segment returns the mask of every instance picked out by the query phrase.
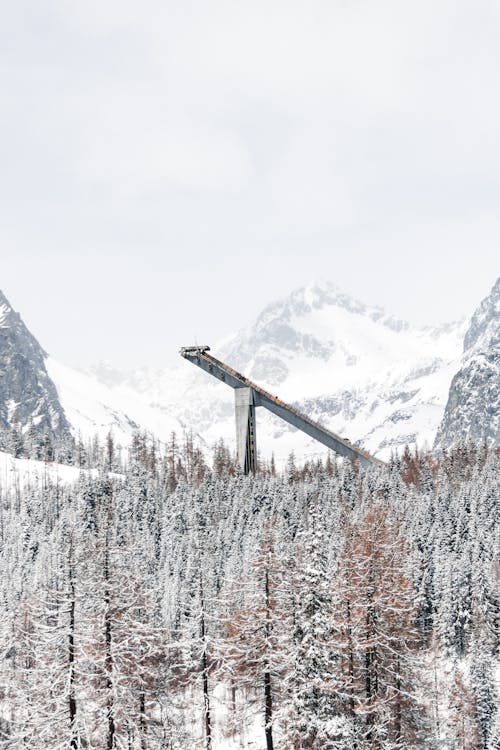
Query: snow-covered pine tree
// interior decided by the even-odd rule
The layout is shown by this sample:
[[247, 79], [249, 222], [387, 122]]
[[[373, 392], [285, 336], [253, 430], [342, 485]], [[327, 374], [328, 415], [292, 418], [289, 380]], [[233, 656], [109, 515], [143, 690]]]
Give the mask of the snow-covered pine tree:
[[321, 497], [315, 492], [309, 500], [306, 528], [297, 535], [295, 559], [292, 567], [294, 600], [292, 653], [293, 663], [287, 682], [288, 704], [285, 733], [286, 743], [290, 748], [318, 750], [333, 750], [347, 746], [346, 727], [342, 732], [340, 719], [342, 712], [339, 684], [338, 646], [333, 637], [334, 620], [332, 606], [332, 582], [328, 569], [328, 550], [330, 540], [326, 533], [321, 513]]

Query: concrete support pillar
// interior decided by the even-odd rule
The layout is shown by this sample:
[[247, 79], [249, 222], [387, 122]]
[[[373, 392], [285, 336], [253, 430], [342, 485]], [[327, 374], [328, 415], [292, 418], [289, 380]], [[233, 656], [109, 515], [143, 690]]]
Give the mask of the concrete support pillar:
[[252, 389], [248, 387], [235, 388], [236, 441], [237, 451], [237, 463], [244, 474], [255, 473], [257, 460], [256, 453], [255, 408]]

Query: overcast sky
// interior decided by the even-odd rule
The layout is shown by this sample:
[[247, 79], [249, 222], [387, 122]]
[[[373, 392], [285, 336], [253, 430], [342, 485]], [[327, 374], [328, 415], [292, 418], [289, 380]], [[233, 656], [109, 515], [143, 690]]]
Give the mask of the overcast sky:
[[438, 322], [468, 315], [492, 286], [500, 268], [500, 3], [496, 0], [402, 0], [204, 1], [176, 0], [19, 0], [3, 4], [0, 21], [0, 201], [0, 287], [53, 357], [80, 366], [104, 358], [119, 366], [172, 362], [180, 345], [214, 341], [252, 320], [264, 304], [313, 279], [333, 281], [357, 297], [418, 323]]

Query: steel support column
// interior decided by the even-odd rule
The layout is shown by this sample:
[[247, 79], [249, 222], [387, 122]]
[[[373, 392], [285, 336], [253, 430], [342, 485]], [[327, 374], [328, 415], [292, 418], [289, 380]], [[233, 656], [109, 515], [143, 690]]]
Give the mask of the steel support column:
[[236, 443], [237, 453], [237, 464], [245, 474], [256, 472], [256, 431], [255, 408], [252, 388], [246, 387], [235, 388]]

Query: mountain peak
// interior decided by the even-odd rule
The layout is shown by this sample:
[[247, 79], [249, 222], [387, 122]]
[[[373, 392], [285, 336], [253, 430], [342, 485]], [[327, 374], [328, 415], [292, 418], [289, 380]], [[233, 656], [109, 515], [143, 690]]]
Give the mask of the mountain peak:
[[287, 296], [279, 299], [265, 307], [258, 317], [253, 327], [254, 331], [263, 331], [267, 329], [292, 325], [296, 328], [299, 321], [314, 313], [338, 310], [352, 316], [359, 316], [378, 323], [396, 332], [407, 330], [410, 326], [407, 322], [392, 315], [387, 314], [383, 308], [376, 306], [369, 306], [348, 294], [337, 285], [328, 281], [312, 281], [306, 285], [295, 289]]
[[8, 323], [10, 316], [14, 313], [13, 309], [8, 300], [1, 289], [0, 292], [0, 327], [5, 327]]
[[10, 308], [11, 307], [9, 302], [2, 290], [0, 288], [0, 305], [5, 305], [9, 307]]
[[450, 381], [459, 360], [463, 341], [463, 327], [456, 323], [432, 328], [413, 326], [376, 306], [365, 304], [348, 294], [334, 283], [312, 281], [267, 306], [252, 325], [232, 337], [216, 354], [255, 381], [324, 423], [336, 432], [356, 441], [361, 440], [372, 453], [385, 452], [409, 442], [431, 442], [443, 413]]
[[332, 282], [326, 281], [312, 281], [305, 286], [297, 288], [291, 295], [297, 294], [297, 296], [301, 296], [305, 303], [312, 308], [317, 308], [327, 304], [342, 303], [343, 300], [347, 300], [352, 301], [352, 298], [345, 294], [341, 288]]
[[500, 390], [499, 386], [500, 374], [500, 279], [497, 279], [489, 295], [482, 301], [473, 315], [464, 339], [464, 350], [460, 366], [451, 383], [448, 399], [443, 418], [437, 432], [435, 443], [435, 448], [448, 448], [462, 438], [480, 439], [485, 438], [497, 443], [500, 437]]
[[354, 297], [346, 293], [342, 288], [330, 281], [311, 281], [306, 285], [295, 289], [290, 293], [289, 299], [300, 300], [311, 308], [320, 308], [327, 305], [334, 305], [348, 309], [356, 312], [363, 313], [367, 308], [367, 306]]
[[499, 345], [500, 341], [500, 276], [496, 281], [490, 293], [481, 303], [473, 315], [464, 339], [464, 354], [479, 347], [487, 347], [493, 344]]
[[46, 353], [24, 323], [19, 313], [15, 312], [5, 295], [0, 291], [0, 430], [10, 430], [14, 425], [24, 432], [30, 429], [42, 436], [47, 434], [54, 439], [63, 438], [69, 435], [70, 427], [58, 398], [55, 386], [47, 374], [45, 363]]

